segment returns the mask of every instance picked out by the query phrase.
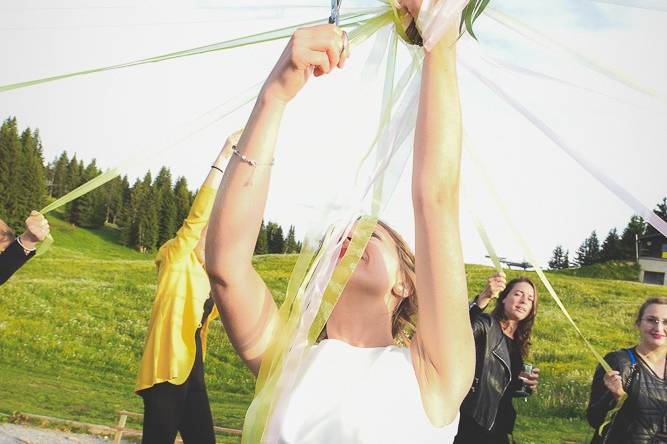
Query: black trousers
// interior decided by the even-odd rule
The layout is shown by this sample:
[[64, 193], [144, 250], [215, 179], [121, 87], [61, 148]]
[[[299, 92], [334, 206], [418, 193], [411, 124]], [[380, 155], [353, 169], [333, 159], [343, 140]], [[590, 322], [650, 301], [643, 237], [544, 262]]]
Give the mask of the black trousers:
[[472, 417], [461, 414], [457, 436], [454, 441], [454, 444], [510, 444], [510, 440], [507, 433], [494, 432], [490, 432], [478, 425]]
[[173, 444], [178, 431], [185, 444], [215, 444], [212, 416], [204, 381], [204, 365], [202, 357], [202, 350], [200, 328], [196, 333], [196, 354], [194, 366], [186, 382], [181, 385], [176, 385], [166, 382], [157, 384], [139, 392], [144, 402], [144, 415], [142, 444]]

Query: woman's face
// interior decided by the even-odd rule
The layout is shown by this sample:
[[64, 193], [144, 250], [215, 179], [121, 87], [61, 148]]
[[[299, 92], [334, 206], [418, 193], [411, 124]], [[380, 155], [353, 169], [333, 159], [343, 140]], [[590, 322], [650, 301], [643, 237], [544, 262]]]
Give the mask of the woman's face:
[[646, 308], [638, 326], [640, 334], [640, 342], [645, 346], [652, 348], [660, 347], [667, 345], [667, 314], [667, 305], [661, 304], [651, 304]]
[[506, 319], [511, 320], [520, 321], [527, 318], [531, 313], [535, 299], [535, 293], [533, 288], [528, 282], [518, 282], [510, 289], [509, 293], [502, 302]]
[[[389, 233], [381, 225], [376, 225], [365, 249], [348, 283], [356, 289], [368, 294], [380, 294], [384, 296], [390, 294], [393, 287], [400, 279], [400, 261], [395, 242]], [[350, 237], [344, 241], [341, 258], [349, 244]]]
[[13, 237], [8, 233], [11, 233], [9, 226], [2, 220], [0, 218], [0, 252], [4, 251], [13, 241]]

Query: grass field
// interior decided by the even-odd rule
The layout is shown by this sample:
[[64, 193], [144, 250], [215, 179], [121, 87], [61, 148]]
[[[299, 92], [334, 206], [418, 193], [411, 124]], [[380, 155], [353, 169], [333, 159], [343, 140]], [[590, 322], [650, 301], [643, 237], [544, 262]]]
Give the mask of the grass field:
[[[18, 411], [108, 425], [115, 424], [117, 410], [123, 409], [141, 412], [141, 401], [132, 391], [152, 302], [156, 273], [151, 257], [114, 244], [117, 232], [110, 228], [95, 230], [75, 229], [59, 219], [51, 218], [52, 232], [57, 242], [46, 255], [32, 261], [0, 289], [0, 413], [10, 413]], [[519, 413], [515, 436], [519, 443], [587, 442], [592, 432], [581, 415], [587, 401], [590, 380], [595, 363], [553, 302], [543, 291], [530, 361], [542, 369], [540, 392], [528, 400], [516, 402]], [[595, 278], [596, 272], [590, 272], [586, 278], [568, 273], [550, 273], [549, 277], [577, 322], [601, 353], [633, 344], [637, 339], [632, 324], [637, 307], [648, 296], [667, 296], [667, 288], [645, 285], [627, 281]], [[254, 379], [237, 358], [220, 325], [216, 323], [211, 330], [207, 362], [207, 383], [215, 421], [218, 425], [240, 428], [253, 391]], [[256, 266], [278, 300], [283, 294], [296, 256], [267, 256], [256, 257]], [[490, 268], [472, 265], [466, 267], [471, 296], [481, 289]], [[601, 267], [596, 275], [632, 280], [633, 266], [620, 264], [610, 271]], [[221, 442], [240, 442], [236, 437], [221, 437]], [[511, 278], [519, 273], [509, 272]]]

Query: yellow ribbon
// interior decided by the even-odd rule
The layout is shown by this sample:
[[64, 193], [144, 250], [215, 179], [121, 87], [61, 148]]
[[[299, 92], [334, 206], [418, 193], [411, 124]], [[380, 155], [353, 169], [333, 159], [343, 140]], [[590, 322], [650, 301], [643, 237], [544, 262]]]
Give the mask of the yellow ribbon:
[[510, 228], [528, 260], [533, 266], [535, 271], [550, 295], [586, 346], [598, 362], [607, 372], [612, 370], [610, 366], [594, 348], [581, 331], [567, 310], [548, 279], [539, 265], [532, 251], [525, 240], [522, 235], [513, 222], [504, 202], [493, 183], [481, 160], [469, 142], [467, 147], [473, 158], [481, 174], [480, 174], [487, 189], [494, 198], [500, 210], [503, 217]]

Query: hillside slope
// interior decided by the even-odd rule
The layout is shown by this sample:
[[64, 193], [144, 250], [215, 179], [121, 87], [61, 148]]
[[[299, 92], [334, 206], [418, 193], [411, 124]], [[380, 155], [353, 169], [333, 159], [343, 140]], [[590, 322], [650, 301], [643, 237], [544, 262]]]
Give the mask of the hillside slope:
[[[141, 412], [141, 401], [132, 391], [152, 302], [156, 273], [151, 256], [132, 251], [114, 243], [117, 232], [109, 228], [92, 231], [75, 228], [58, 219], [52, 219], [53, 234], [56, 242], [46, 255], [32, 261], [0, 289], [0, 412], [20, 411], [111, 425], [119, 409]], [[520, 413], [516, 434], [518, 442], [555, 443], [565, 439], [581, 443], [591, 434], [581, 415], [587, 399], [590, 380], [595, 364], [547, 293], [543, 291], [530, 361], [542, 369], [542, 383], [539, 393], [526, 402], [517, 402]], [[629, 282], [577, 277], [555, 272], [549, 276], [564, 302], [596, 348], [602, 353], [636, 342], [632, 324], [636, 309], [646, 297], [654, 295], [667, 296], [667, 288]], [[211, 330], [207, 362], [207, 384], [216, 423], [231, 427], [241, 427], [245, 409], [252, 398], [254, 379], [237, 358], [220, 325], [216, 323]], [[255, 263], [277, 300], [283, 295], [296, 256], [267, 256], [256, 257]], [[466, 267], [471, 297], [482, 288], [490, 268], [472, 265]], [[225, 438], [225, 442], [237, 442], [236, 438]], [[519, 273], [509, 272], [511, 278]]]

